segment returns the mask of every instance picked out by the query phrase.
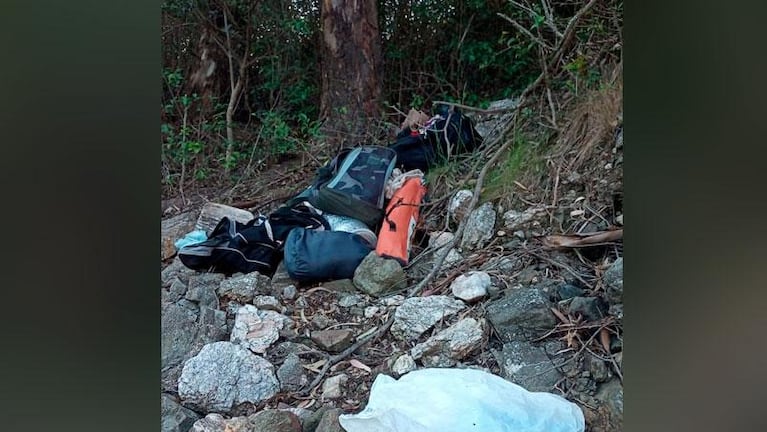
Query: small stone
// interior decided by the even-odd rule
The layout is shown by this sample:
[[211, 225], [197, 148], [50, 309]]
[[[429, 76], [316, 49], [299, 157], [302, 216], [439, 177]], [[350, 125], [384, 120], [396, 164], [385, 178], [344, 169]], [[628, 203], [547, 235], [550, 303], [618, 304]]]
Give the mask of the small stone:
[[[302, 432], [315, 432], [318, 430], [318, 426], [323, 417], [324, 414], [331, 409], [329, 406], [320, 406], [317, 410], [312, 413], [303, 423], [302, 428]], [[340, 430], [340, 432], [344, 432], [346, 431]], [[338, 409], [340, 414], [341, 409]]]
[[453, 367], [457, 360], [461, 360], [480, 347], [484, 339], [485, 329], [485, 320], [478, 321], [473, 318], [464, 318], [451, 326], [439, 332], [423, 343], [417, 345], [411, 349], [411, 354], [414, 360], [421, 360], [425, 367]]
[[241, 344], [257, 354], [265, 353], [271, 344], [279, 339], [280, 330], [293, 323], [290, 318], [270, 310], [260, 310], [251, 305], [246, 305], [238, 309], [235, 320], [230, 339], [231, 342]]
[[324, 400], [339, 399], [343, 394], [342, 388], [348, 380], [348, 376], [342, 373], [338, 375], [327, 378], [323, 384], [322, 391], [322, 399]]
[[303, 386], [308, 383], [308, 378], [298, 356], [294, 353], [290, 353], [285, 359], [283, 363], [277, 371], [277, 377], [280, 383], [281, 390], [290, 392], [299, 390]]
[[623, 289], [623, 257], [620, 257], [606, 270], [603, 276], [603, 280], [606, 286], [606, 294], [607, 300], [611, 303], [622, 303]]
[[550, 309], [551, 305], [547, 293], [539, 286], [535, 285], [530, 287], [508, 290], [503, 298], [490, 302], [486, 308], [487, 317], [503, 342], [507, 342], [515, 340], [528, 340], [542, 336], [556, 326], [557, 321]]
[[489, 286], [492, 284], [490, 276], [487, 273], [479, 271], [472, 271], [457, 277], [451, 284], [451, 292], [456, 297], [467, 302], [473, 302], [479, 300], [487, 295]]
[[587, 354], [584, 358], [585, 367], [588, 369], [593, 380], [599, 383], [607, 381], [611, 376], [610, 371], [605, 361], [591, 354]]
[[622, 430], [623, 418], [623, 387], [619, 380], [615, 379], [601, 385], [595, 395], [602, 405], [606, 407], [610, 423], [615, 429], [613, 430]]
[[[298, 417], [293, 413], [288, 411], [272, 409], [266, 409], [246, 417], [249, 421], [250, 425], [248, 429], [241, 431], [244, 432], [258, 431], [281, 432], [301, 432], [301, 423]], [[229, 430], [224, 431], [229, 432]]]
[[402, 267], [396, 260], [379, 257], [373, 250], [360, 264], [355, 271], [353, 282], [356, 287], [367, 294], [378, 297], [397, 290], [401, 290], [407, 288], [407, 278]]
[[246, 274], [238, 274], [226, 279], [221, 282], [217, 292], [218, 296], [230, 298], [241, 303], [250, 303], [256, 295], [269, 295], [271, 288], [271, 279], [257, 272], [253, 272]]
[[[530, 391], [550, 391], [557, 382], [562, 378], [562, 374], [558, 371], [554, 364], [547, 354], [547, 350], [542, 346], [534, 345], [528, 342], [520, 341], [513, 341], [503, 345], [502, 352], [493, 352], [501, 369], [501, 375], [506, 379], [525, 388]], [[560, 344], [556, 341], [550, 344], [549, 352], [556, 352]]]
[[454, 222], [460, 223], [465, 217], [468, 211], [468, 206], [474, 193], [469, 190], [459, 190], [452, 197], [448, 205], [448, 214]]
[[262, 295], [258, 295], [253, 298], [253, 305], [260, 310], [271, 310], [280, 313], [284, 312], [284, 308], [281, 304], [275, 297], [271, 296]]
[[615, 220], [618, 225], [622, 226], [624, 225], [623, 220], [623, 214], [619, 214], [621, 215], [616, 216]]
[[466, 223], [466, 227], [461, 242], [461, 247], [464, 251], [482, 247], [492, 238], [497, 215], [491, 202], [487, 202], [471, 212]]
[[294, 300], [297, 296], [298, 292], [296, 286], [291, 284], [284, 287], [282, 291], [282, 295], [283, 299], [290, 300]]
[[502, 230], [498, 230], [500, 231], [497, 231], [496, 236], [501, 237], [505, 236], [506, 234], [506, 232]]
[[401, 306], [396, 309], [394, 322], [391, 328], [391, 332], [400, 339], [409, 340], [417, 339], [439, 321], [455, 314], [467, 306], [461, 301], [445, 296], [435, 295], [426, 297], [414, 297], [406, 299]]
[[200, 417], [197, 413], [181, 406], [173, 397], [167, 394], [163, 394], [161, 401], [161, 432], [187, 432]]
[[356, 294], [349, 294], [342, 297], [338, 300], [338, 306], [346, 308], [358, 305], [362, 302], [361, 296]]
[[406, 353], [399, 356], [392, 365], [391, 368], [392, 373], [397, 376], [401, 376], [417, 368], [415, 361], [411, 355]]
[[213, 309], [218, 309], [219, 305], [218, 299], [216, 295], [216, 290], [224, 277], [222, 274], [208, 273], [190, 277], [185, 299], [197, 302], [201, 307], [204, 306]]
[[570, 299], [574, 297], [583, 296], [585, 292], [580, 288], [572, 284], [566, 283], [567, 284], [560, 285], [557, 289], [558, 298], [561, 300], [566, 300]]
[[611, 163], [607, 163], [604, 165], [604, 169], [607, 170], [608, 170], [612, 169], [613, 165]]
[[334, 408], [323, 412], [319, 422], [314, 432], [346, 432], [341, 426], [339, 422], [339, 416], [343, 411], [339, 408]]
[[349, 329], [334, 329], [330, 330], [313, 331], [311, 334], [311, 339], [323, 350], [331, 352], [340, 352], [349, 347], [352, 343], [354, 335], [353, 331]]
[[405, 297], [401, 295], [397, 294], [392, 296], [386, 297], [381, 299], [381, 303], [385, 306], [388, 307], [399, 306], [405, 301]]
[[578, 314], [590, 321], [595, 321], [599, 320], [607, 315], [607, 309], [602, 300], [596, 297], [575, 297], [571, 299], [569, 307], [569, 313], [573, 315]]
[[316, 313], [311, 320], [312, 327], [318, 330], [322, 330], [336, 323], [334, 320], [320, 313]]
[[376, 306], [369, 306], [364, 309], [364, 317], [368, 319], [372, 318], [378, 313], [380, 308]]

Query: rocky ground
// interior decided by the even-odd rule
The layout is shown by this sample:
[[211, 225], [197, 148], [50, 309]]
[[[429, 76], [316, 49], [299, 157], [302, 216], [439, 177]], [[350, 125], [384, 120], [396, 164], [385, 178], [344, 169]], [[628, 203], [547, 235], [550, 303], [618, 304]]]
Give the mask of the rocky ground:
[[[370, 254], [359, 267], [353, 279], [301, 287], [280, 268], [272, 278], [255, 273], [227, 276], [190, 271], [172, 256], [172, 240], [191, 230], [198, 215], [192, 211], [164, 219], [164, 268], [162, 272], [162, 431], [341, 431], [338, 414], [359, 412], [365, 407], [373, 380], [379, 373], [397, 377], [421, 367], [476, 368], [491, 372], [530, 390], [557, 393], [582, 407], [588, 431], [622, 430], [623, 410], [622, 359], [623, 265], [621, 241], [612, 239], [590, 244], [581, 240], [592, 234], [622, 227], [622, 121], [616, 123], [608, 138], [589, 150], [589, 160], [557, 172], [553, 202], [532, 194], [482, 203], [473, 210], [466, 208], [473, 191], [463, 189], [450, 194], [441, 217], [423, 221], [408, 268]], [[419, 294], [408, 297], [408, 291], [432, 269], [462, 219], [468, 219], [461, 241], [449, 252], [433, 282]], [[570, 234], [569, 242], [552, 238], [552, 234]]]

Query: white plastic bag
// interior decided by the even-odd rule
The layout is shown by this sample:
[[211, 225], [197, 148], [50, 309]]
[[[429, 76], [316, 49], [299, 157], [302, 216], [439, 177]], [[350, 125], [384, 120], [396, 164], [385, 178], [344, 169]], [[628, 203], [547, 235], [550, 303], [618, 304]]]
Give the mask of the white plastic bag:
[[340, 415], [339, 424], [348, 432], [464, 432], [468, 431], [493, 432], [583, 432], [585, 428], [583, 413], [578, 406], [555, 394], [542, 392], [531, 392], [502, 378], [480, 370], [427, 368], [411, 372], [397, 380], [385, 375], [379, 375], [373, 383], [368, 404], [361, 413], [350, 415]]

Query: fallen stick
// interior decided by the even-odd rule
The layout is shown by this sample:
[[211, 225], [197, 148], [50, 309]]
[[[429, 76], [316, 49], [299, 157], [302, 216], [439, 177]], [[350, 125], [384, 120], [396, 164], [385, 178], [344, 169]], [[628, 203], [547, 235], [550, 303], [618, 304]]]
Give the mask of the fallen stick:
[[340, 353], [329, 358], [313, 381], [303, 390], [296, 394], [301, 396], [305, 396], [309, 394], [317, 387], [331, 367], [349, 356], [362, 346], [384, 334], [391, 326], [394, 320], [394, 313], [390, 317], [379, 329], [354, 343], [353, 345]]
[[543, 238], [542, 242], [545, 247], [551, 249], [577, 248], [597, 246], [617, 241], [623, 239], [623, 229], [604, 231], [586, 234], [564, 235], [550, 235]]

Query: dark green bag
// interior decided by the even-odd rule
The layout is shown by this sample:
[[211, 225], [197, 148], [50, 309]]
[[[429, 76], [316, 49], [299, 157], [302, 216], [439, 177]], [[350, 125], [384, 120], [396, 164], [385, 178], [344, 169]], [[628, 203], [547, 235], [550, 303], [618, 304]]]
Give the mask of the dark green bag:
[[346, 155], [332, 178], [318, 188], [316, 206], [322, 210], [338, 215], [347, 216], [361, 221], [374, 231], [383, 218], [385, 195], [385, 186], [395, 166], [397, 156], [395, 151], [391, 148], [376, 146], [363, 146], [354, 148]]

